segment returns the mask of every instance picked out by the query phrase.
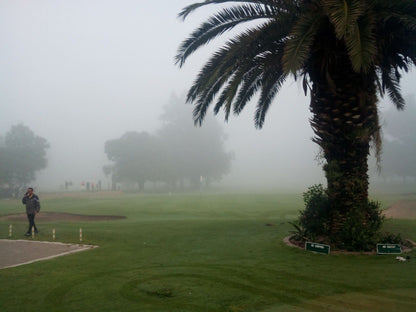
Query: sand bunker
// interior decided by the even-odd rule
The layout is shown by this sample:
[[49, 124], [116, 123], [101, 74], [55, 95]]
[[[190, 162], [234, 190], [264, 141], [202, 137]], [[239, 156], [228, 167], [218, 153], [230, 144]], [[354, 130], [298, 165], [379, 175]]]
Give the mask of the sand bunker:
[[[104, 215], [86, 215], [65, 213], [45, 212], [40, 212], [36, 217], [36, 222], [42, 222], [65, 221], [102, 221], [122, 219], [126, 219], [126, 216]], [[17, 221], [27, 221], [27, 215], [24, 213], [20, 214], [17, 214], [1, 216], [0, 220]]]
[[416, 201], [399, 201], [390, 206], [387, 210], [385, 210], [384, 214], [387, 218], [406, 219], [416, 219]]

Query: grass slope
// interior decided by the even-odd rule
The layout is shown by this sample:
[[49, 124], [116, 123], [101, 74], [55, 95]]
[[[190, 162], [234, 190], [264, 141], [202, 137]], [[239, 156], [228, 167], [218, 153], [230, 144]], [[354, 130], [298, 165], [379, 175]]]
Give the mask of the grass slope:
[[[128, 219], [83, 223], [73, 222], [45, 223], [37, 225], [41, 230], [38, 240], [50, 240], [52, 227], [57, 229], [57, 241], [78, 243], [78, 229], [83, 227], [84, 243], [99, 245], [98, 249], [14, 268], [0, 270], [0, 311], [199, 311], [361, 311], [416, 311], [416, 255], [413, 251], [409, 262], [397, 262], [394, 256], [338, 255], [318, 255], [286, 246], [282, 240], [292, 228], [287, 222], [294, 219], [302, 205], [301, 195], [239, 194], [216, 195], [117, 195], [104, 197], [54, 198], [42, 200], [42, 211], [106, 215], [125, 215]], [[416, 240], [416, 221], [402, 220], [391, 220], [386, 223], [387, 230], [405, 232], [411, 239]], [[0, 201], [2, 215], [24, 211], [19, 201]], [[20, 239], [26, 228], [26, 223], [14, 223], [15, 237]], [[0, 238], [7, 238], [9, 224], [0, 220]]]

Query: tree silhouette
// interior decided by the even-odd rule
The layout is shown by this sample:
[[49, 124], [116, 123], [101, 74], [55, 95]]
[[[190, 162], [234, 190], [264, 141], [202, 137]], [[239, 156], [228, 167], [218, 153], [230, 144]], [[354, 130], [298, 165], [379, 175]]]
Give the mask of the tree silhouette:
[[243, 23], [250, 22], [246, 28], [239, 28], [236, 35], [224, 43], [204, 65], [188, 92], [187, 101], [194, 103], [194, 122], [201, 125], [209, 106], [213, 103], [215, 114], [224, 109], [226, 120], [231, 113], [239, 114], [254, 96], [259, 93], [254, 120], [257, 127], [262, 128], [270, 105], [289, 76], [302, 80], [305, 93], [310, 93], [310, 109], [313, 115], [310, 122], [315, 134], [313, 141], [320, 146], [325, 162], [324, 168], [330, 205], [332, 239], [341, 244], [343, 239], [355, 242], [354, 233], [347, 233], [344, 225], [354, 217], [356, 224], [365, 227], [370, 216], [368, 197], [368, 158], [371, 141], [375, 144], [377, 156], [381, 148], [380, 127], [377, 105], [377, 96], [387, 93], [399, 110], [405, 106], [399, 87], [402, 71], [407, 72], [416, 62], [416, 0], [391, 1], [381, 0], [307, 0], [301, 1], [283, 0], [271, 1], [267, 0], [247, 1], [206, 0], [186, 6], [178, 16], [185, 18], [197, 9], [212, 4], [231, 4], [223, 6], [196, 29], [180, 45], [175, 61], [181, 67], [191, 54], [217, 37]]
[[49, 145], [46, 139], [36, 135], [26, 126], [22, 124], [11, 126], [11, 129], [6, 134], [2, 144], [0, 147], [0, 180], [3, 184], [7, 184], [10, 189], [20, 189], [24, 188], [35, 179], [35, 173], [40, 170], [46, 168], [47, 164], [46, 151]]

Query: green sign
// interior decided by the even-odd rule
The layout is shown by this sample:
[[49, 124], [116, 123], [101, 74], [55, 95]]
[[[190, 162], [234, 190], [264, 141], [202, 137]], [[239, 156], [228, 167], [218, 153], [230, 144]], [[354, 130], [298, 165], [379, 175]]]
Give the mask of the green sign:
[[329, 254], [330, 252], [330, 246], [328, 245], [317, 243], [310, 242], [306, 242], [305, 246], [305, 250], [320, 253]]
[[377, 253], [380, 254], [401, 254], [402, 250], [401, 251], [401, 246], [397, 244], [377, 244]]

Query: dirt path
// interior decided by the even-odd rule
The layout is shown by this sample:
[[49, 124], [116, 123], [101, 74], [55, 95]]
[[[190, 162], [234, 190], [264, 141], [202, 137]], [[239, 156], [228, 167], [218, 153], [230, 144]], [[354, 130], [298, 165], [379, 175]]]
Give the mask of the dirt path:
[[[0, 269], [5, 268], [28, 264], [38, 261], [45, 260], [95, 248], [98, 246], [74, 244], [67, 244], [56, 242], [34, 241], [30, 239], [17, 240], [0, 239]], [[43, 223], [41, 222], [80, 221], [99, 221], [125, 219], [125, 216], [93, 215], [84, 215], [64, 213], [42, 212], [36, 216], [36, 222]], [[23, 213], [21, 214], [17, 214], [1, 216], [0, 220], [4, 220], [18, 222], [27, 222], [27, 215]]]
[[71, 254], [77, 252], [89, 250], [99, 246], [72, 244], [67, 244], [56, 242], [35, 241], [27, 240], [16, 240], [0, 239], [0, 269], [18, 266], [32, 263], [38, 261], [45, 260], [57, 257]]

